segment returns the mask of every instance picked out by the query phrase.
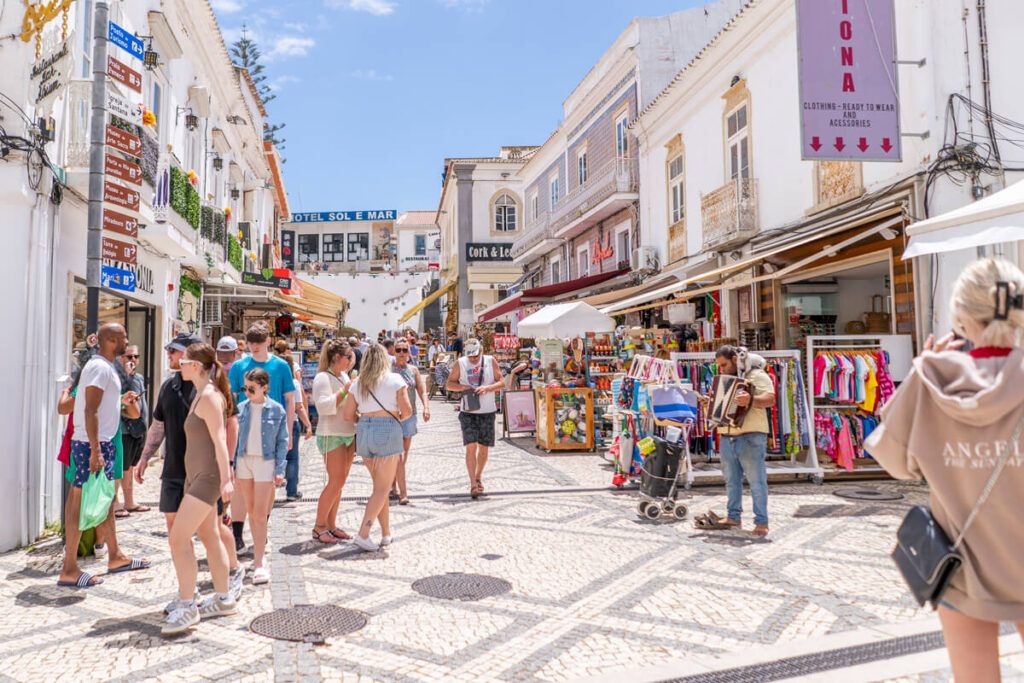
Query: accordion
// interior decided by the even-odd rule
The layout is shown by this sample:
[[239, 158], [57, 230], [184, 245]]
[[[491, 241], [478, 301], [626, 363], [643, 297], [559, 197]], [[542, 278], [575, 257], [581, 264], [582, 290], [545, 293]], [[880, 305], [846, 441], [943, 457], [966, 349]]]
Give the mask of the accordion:
[[753, 396], [754, 392], [753, 385], [748, 381], [738, 377], [729, 375], [716, 375], [713, 380], [707, 411], [707, 422], [709, 427], [714, 428], [722, 427], [731, 428], [741, 428], [750, 406], [741, 407], [736, 403], [735, 398], [740, 391], [744, 391]]

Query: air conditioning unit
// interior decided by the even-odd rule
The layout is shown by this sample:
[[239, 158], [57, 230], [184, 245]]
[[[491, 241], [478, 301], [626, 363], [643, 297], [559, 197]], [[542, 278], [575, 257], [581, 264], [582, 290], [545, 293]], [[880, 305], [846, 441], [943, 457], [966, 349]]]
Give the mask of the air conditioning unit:
[[635, 249], [631, 252], [630, 266], [633, 272], [655, 272], [659, 270], [659, 263], [656, 248], [651, 246], [642, 246]]
[[204, 323], [208, 325], [220, 325], [223, 323], [222, 316], [222, 301], [218, 299], [212, 299], [206, 298], [203, 303], [204, 308], [203, 315]]

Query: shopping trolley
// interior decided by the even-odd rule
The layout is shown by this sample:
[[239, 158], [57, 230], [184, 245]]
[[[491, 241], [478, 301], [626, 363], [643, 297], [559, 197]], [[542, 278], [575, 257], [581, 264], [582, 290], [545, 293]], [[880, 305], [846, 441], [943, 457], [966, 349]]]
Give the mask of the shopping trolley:
[[652, 521], [668, 515], [678, 521], [685, 519], [688, 513], [688, 507], [678, 500], [679, 489], [686, 486], [686, 477], [690, 462], [689, 445], [689, 435], [694, 422], [675, 423], [665, 420], [658, 420], [659, 425], [668, 427], [668, 433], [675, 437], [678, 429], [678, 435], [674, 440], [655, 436], [647, 437], [653, 440], [653, 450], [645, 456], [640, 478], [639, 491], [641, 499], [637, 506], [637, 515]]

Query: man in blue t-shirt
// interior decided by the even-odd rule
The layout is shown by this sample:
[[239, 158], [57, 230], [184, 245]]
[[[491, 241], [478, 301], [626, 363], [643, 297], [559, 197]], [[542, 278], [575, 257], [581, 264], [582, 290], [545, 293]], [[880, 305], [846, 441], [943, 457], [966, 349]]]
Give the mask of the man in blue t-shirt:
[[[289, 426], [295, 421], [295, 383], [288, 362], [269, 353], [270, 330], [266, 323], [259, 322], [252, 325], [246, 332], [247, 347], [251, 355], [235, 361], [229, 372], [229, 379], [232, 392], [237, 395], [238, 404], [246, 401], [247, 397], [244, 391], [244, 376], [250, 369], [259, 368], [266, 370], [270, 376], [269, 397], [285, 406]], [[292, 444], [289, 437], [289, 450]]]

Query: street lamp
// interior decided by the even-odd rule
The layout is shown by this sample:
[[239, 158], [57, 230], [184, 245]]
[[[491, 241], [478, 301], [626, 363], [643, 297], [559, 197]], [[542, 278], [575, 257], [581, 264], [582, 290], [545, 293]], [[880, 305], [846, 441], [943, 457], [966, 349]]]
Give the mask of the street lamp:
[[232, 188], [230, 192], [232, 200], [233, 199], [238, 199], [240, 194], [238, 189], [236, 188]]
[[214, 157], [212, 164], [214, 170], [218, 171], [222, 170], [223, 166], [223, 161], [222, 156], [218, 155]]
[[198, 126], [198, 116], [193, 113], [191, 107], [182, 107], [178, 106], [176, 110], [176, 117], [182, 113], [180, 112], [187, 112], [185, 116], [185, 125], [188, 131], [194, 131]]

